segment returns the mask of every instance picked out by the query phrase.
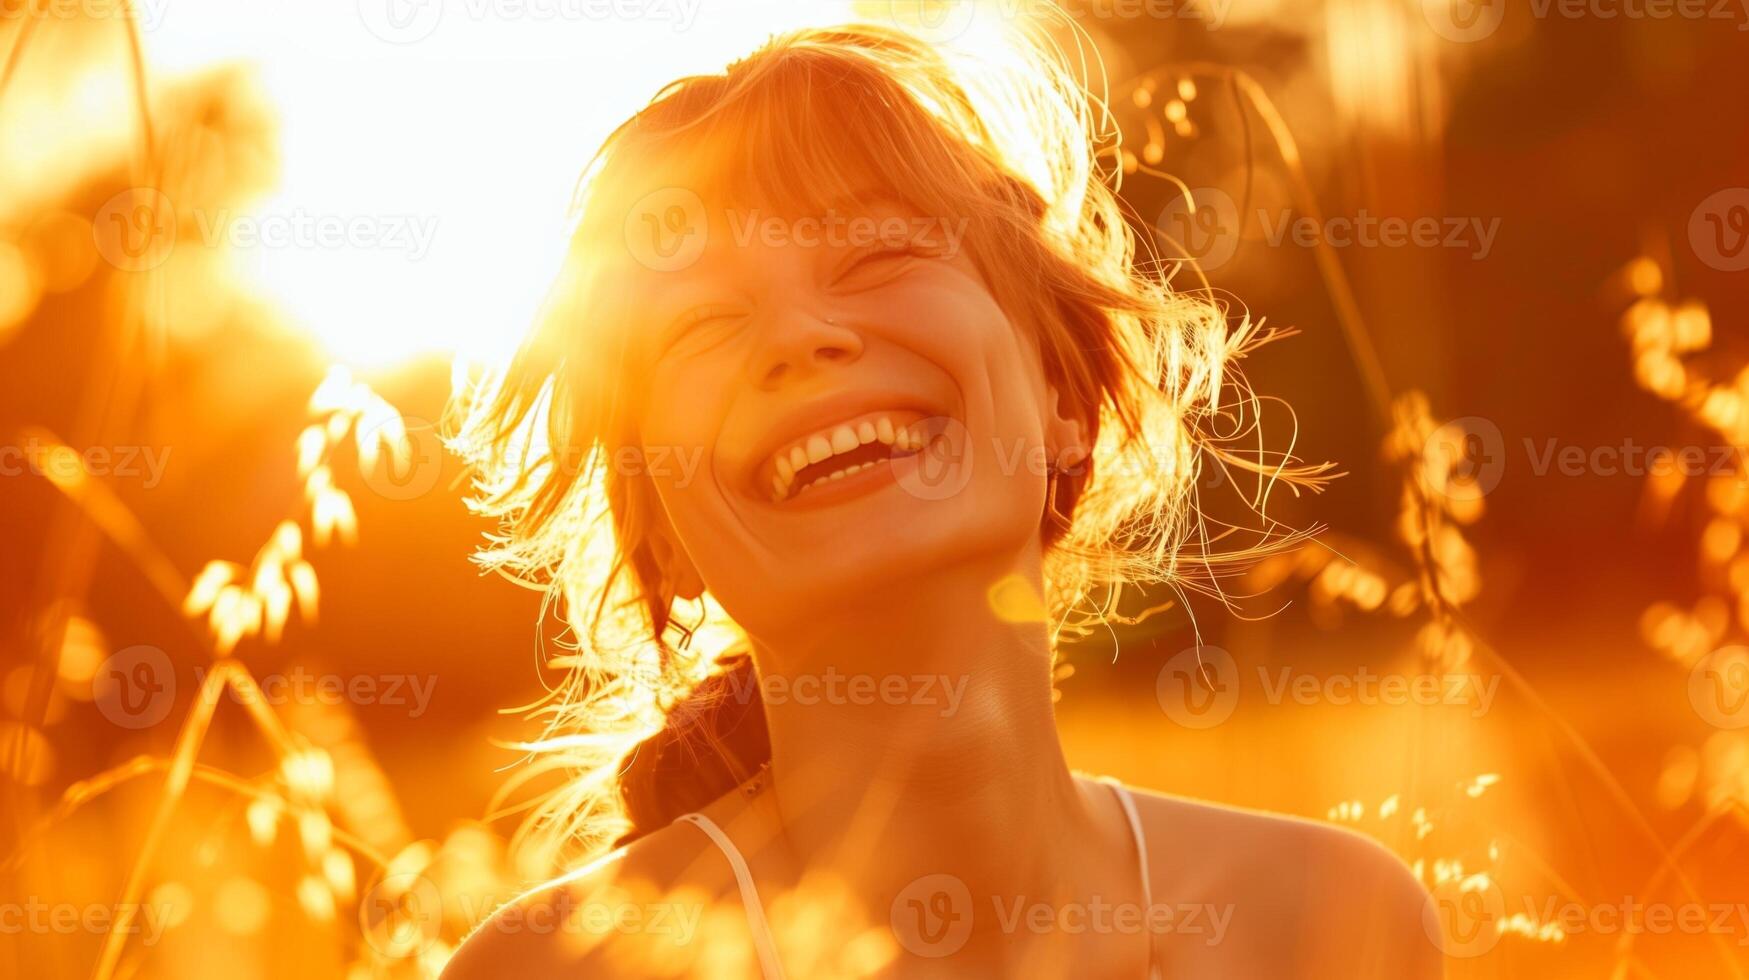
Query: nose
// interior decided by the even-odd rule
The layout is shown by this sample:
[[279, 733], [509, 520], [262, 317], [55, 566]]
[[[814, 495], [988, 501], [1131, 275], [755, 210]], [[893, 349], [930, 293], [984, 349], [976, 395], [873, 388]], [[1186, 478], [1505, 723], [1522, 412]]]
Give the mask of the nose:
[[769, 390], [806, 377], [828, 364], [849, 364], [857, 360], [864, 350], [860, 333], [833, 318], [797, 311], [774, 318], [763, 333], [749, 363], [750, 381], [759, 388]]

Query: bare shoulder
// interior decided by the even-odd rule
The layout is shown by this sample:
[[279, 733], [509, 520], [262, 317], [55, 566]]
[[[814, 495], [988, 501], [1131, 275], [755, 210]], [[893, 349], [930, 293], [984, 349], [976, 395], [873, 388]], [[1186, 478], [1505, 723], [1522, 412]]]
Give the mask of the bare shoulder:
[[[1193, 942], [1176, 944], [1206, 965], [1221, 963], [1224, 976], [1267, 975], [1418, 980], [1442, 976], [1442, 955], [1422, 923], [1428, 896], [1409, 868], [1381, 843], [1351, 830], [1309, 820], [1140, 791], [1134, 794], [1150, 849], [1150, 872], [1156, 903], [1181, 903], [1201, 907], [1209, 925], [1201, 935], [1203, 950]], [[1225, 924], [1216, 938], [1212, 924], [1223, 917]]]
[[708, 841], [692, 827], [676, 825], [653, 832], [583, 868], [543, 884], [506, 903], [474, 929], [445, 967], [442, 980], [481, 980], [504, 977], [529, 978], [611, 976], [672, 976], [677, 962], [683, 965], [697, 954], [700, 923], [720, 886], [710, 868]]

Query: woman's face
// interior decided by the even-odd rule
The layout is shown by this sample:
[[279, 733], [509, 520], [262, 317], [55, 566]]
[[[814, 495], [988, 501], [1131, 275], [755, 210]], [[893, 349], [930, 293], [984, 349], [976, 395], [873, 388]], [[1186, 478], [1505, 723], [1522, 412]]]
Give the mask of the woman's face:
[[755, 210], [711, 213], [705, 246], [686, 267], [639, 272], [633, 350], [647, 383], [637, 422], [646, 465], [684, 558], [731, 616], [756, 637], [877, 593], [889, 602], [897, 582], [928, 587], [930, 571], [978, 559], [1013, 560], [1037, 539], [1045, 491], [1044, 446], [1056, 410], [1034, 345], [1001, 310], [966, 251], [963, 222], [926, 218], [884, 203], [798, 219]]

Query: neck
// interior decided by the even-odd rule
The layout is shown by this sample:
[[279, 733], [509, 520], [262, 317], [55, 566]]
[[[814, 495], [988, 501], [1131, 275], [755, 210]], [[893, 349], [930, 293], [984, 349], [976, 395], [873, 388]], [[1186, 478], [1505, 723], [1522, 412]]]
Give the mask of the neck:
[[[769, 799], [796, 854], [828, 858], [839, 868], [861, 868], [863, 883], [875, 888], [942, 871], [997, 888], [1026, 888], [1028, 879], [1049, 880], [1074, 853], [1063, 842], [1088, 839], [1091, 819], [1061, 751], [1052, 708], [1049, 638], [1043, 621], [1009, 622], [995, 614], [989, 596], [991, 584], [1016, 573], [1014, 561], [957, 567], [817, 618], [796, 632], [758, 645], [772, 755]], [[1036, 592], [1041, 582], [1035, 557], [1018, 573]]]

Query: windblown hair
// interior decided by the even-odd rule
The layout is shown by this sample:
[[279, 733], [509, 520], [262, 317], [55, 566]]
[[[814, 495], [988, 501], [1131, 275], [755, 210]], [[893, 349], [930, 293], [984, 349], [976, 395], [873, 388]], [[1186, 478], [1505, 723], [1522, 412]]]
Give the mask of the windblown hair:
[[[1148, 243], [1142, 257], [1118, 199], [1120, 134], [1058, 47], [1038, 37], [1015, 37], [1003, 48], [956, 52], [892, 28], [859, 25], [789, 32], [717, 74], [679, 79], [607, 138], [580, 180], [570, 255], [537, 323], [509, 363], [463, 385], [452, 408], [452, 445], [470, 462], [476, 510], [499, 521], [476, 561], [549, 592], [570, 627], [564, 653], [548, 661], [566, 677], [530, 710], [546, 727], [508, 793], [542, 777], [563, 782], [534, 801], [516, 839], [531, 874], [564, 869], [722, 795], [757, 768], [768, 752], [761, 705], [729, 694], [751, 689], [752, 666], [734, 622], [709, 597], [678, 605], [649, 541], [659, 502], [648, 476], [611, 465], [625, 447], [638, 448], [639, 379], [628, 358], [626, 297], [615, 286], [630, 266], [627, 213], [662, 188], [685, 187], [707, 201], [813, 214], [876, 194], [927, 215], [967, 220], [965, 248], [1011, 321], [1037, 338], [1046, 377], [1094, 428], [1092, 460], [1057, 478], [1041, 521], [1046, 605], [1055, 637], [1104, 625], [1129, 589], [1218, 592], [1220, 576], [1294, 538], [1261, 516], [1272, 485], [1317, 485], [1324, 470], [1260, 448], [1256, 399], [1233, 364], [1264, 336], [1248, 317], [1231, 318], [1208, 296], [1173, 289]], [[1197, 478], [1210, 465], [1248, 473], [1254, 533], [1224, 547], [1198, 509]]]

